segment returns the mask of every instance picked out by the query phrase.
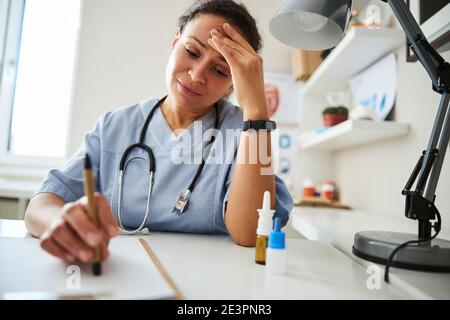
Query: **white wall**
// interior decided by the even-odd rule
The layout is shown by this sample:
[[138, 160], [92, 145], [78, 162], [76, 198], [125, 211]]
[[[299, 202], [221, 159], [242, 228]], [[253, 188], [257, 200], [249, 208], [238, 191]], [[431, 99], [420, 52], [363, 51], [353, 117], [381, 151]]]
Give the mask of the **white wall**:
[[[176, 31], [177, 18], [194, 1], [188, 0], [155, 1], [143, 0], [86, 0], [83, 5], [79, 53], [74, 101], [69, 133], [68, 155], [72, 154], [79, 146], [86, 131], [90, 130], [102, 113], [123, 105], [130, 105], [152, 96], [161, 96], [166, 93], [165, 78], [165, 69], [171, 48], [171, 40]], [[271, 36], [268, 30], [268, 21], [285, 0], [244, 0], [243, 2], [256, 19], [263, 37], [264, 46], [262, 56], [265, 62], [265, 69], [269, 71], [290, 72], [290, 50]]]
[[[397, 51], [398, 63], [398, 89], [396, 101], [394, 120], [410, 124], [410, 133], [403, 137], [361, 147], [344, 150], [335, 154], [333, 160], [333, 169], [340, 187], [343, 202], [350, 203], [355, 207], [396, 216], [400, 219], [404, 219], [404, 199], [401, 192], [421, 153], [427, 146], [438, 107], [440, 96], [431, 90], [431, 83], [425, 71], [418, 62], [414, 63], [405, 63], [405, 45]], [[436, 205], [440, 212], [444, 221], [443, 228], [450, 229], [450, 154], [448, 147], [436, 193]], [[450, 51], [443, 55], [446, 60], [450, 61]]]

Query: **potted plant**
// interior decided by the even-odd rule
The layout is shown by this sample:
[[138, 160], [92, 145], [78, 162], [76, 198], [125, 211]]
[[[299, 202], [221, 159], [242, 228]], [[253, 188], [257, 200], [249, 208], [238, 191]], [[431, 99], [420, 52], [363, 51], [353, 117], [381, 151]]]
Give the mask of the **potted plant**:
[[346, 107], [342, 106], [338, 106], [336, 107], [327, 107], [322, 113], [324, 122], [324, 126], [330, 127], [342, 122], [348, 119], [348, 110]]

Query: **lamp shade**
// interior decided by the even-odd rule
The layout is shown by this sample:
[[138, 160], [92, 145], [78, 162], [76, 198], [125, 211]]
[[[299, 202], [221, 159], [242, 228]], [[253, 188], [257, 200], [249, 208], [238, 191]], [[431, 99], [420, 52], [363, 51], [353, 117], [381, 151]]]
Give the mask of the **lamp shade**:
[[273, 36], [282, 42], [291, 47], [309, 50], [321, 50], [330, 48], [335, 46], [340, 42], [344, 35], [345, 30], [350, 17], [352, 0], [289, 0], [282, 6], [271, 20], [269, 24], [269, 29]]

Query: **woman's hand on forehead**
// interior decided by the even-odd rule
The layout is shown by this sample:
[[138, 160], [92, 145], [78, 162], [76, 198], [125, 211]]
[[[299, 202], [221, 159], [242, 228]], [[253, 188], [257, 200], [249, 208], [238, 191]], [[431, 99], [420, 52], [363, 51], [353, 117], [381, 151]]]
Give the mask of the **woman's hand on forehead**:
[[227, 23], [223, 23], [222, 30], [212, 29], [210, 33], [211, 36], [208, 40], [209, 45], [216, 50], [223, 56], [230, 67], [236, 97], [240, 106], [251, 114], [254, 119], [263, 117], [267, 118], [267, 110], [264, 89], [263, 64], [262, 59], [245, 39], [240, 35], [238, 31]]

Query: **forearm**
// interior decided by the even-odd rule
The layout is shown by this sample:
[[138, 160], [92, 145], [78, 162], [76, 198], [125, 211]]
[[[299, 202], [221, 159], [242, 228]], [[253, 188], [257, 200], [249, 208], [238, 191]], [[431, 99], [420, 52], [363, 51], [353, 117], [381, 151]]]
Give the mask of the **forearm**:
[[32, 235], [36, 237], [40, 237], [46, 229], [47, 230], [54, 219], [56, 217], [60, 214], [62, 208], [65, 204], [63, 199], [53, 194], [49, 193], [42, 193], [37, 195], [31, 199], [26, 211], [25, 216], [25, 224], [28, 230]]
[[[270, 191], [271, 195], [271, 207], [275, 208], [275, 177], [273, 173], [272, 164], [271, 141], [270, 133], [263, 131], [249, 131], [241, 133], [239, 146], [237, 154], [234, 172], [232, 179], [225, 218], [225, 223], [230, 234], [236, 243], [245, 246], [254, 246], [256, 237], [256, 232], [258, 220], [258, 214], [257, 209], [261, 208], [264, 191]], [[264, 114], [257, 117], [262, 120]], [[258, 116], [252, 116], [253, 120]]]

